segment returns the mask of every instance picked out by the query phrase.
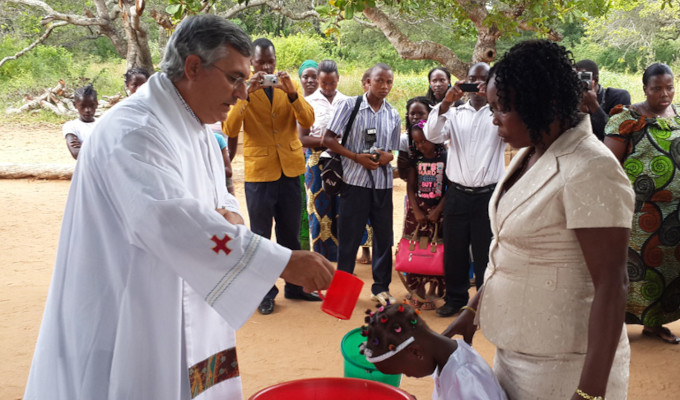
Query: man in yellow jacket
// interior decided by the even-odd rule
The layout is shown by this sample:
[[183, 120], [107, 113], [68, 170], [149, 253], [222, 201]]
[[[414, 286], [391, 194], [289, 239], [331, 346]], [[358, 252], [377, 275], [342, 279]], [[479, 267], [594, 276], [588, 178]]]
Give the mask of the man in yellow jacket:
[[[231, 137], [237, 137], [242, 127], [244, 132], [243, 151], [245, 166], [245, 192], [251, 231], [266, 238], [271, 238], [272, 221], [275, 221], [275, 230], [278, 243], [292, 250], [300, 249], [299, 234], [302, 202], [299, 175], [305, 172], [305, 161], [301, 143], [298, 138], [297, 123], [304, 128], [310, 128], [314, 121], [314, 110], [304, 99], [298, 87], [286, 72], [280, 71], [275, 74], [276, 56], [273, 44], [267, 39], [261, 38], [253, 41], [254, 53], [251, 60], [254, 72], [249, 83], [247, 99], [237, 102], [230, 112], [224, 125], [224, 132]], [[317, 295], [303, 292], [302, 288], [287, 282], [284, 291], [285, 298], [312, 301], [321, 301]], [[264, 298], [258, 308], [259, 313], [270, 314], [274, 309], [274, 299], [279, 291], [275, 285]]]

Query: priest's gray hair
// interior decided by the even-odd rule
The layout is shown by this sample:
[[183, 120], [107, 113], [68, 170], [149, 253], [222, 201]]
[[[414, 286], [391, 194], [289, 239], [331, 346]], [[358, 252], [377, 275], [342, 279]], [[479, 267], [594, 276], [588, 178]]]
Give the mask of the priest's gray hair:
[[224, 18], [209, 14], [189, 17], [179, 24], [167, 43], [163, 60], [161, 64], [161, 70], [166, 73], [169, 79], [174, 82], [184, 77], [184, 69], [186, 58], [190, 55], [194, 54], [200, 57], [204, 66], [211, 66], [218, 60], [227, 56], [229, 51], [226, 46], [230, 46], [244, 56], [248, 57], [252, 56], [252, 42], [249, 36], [238, 26]]

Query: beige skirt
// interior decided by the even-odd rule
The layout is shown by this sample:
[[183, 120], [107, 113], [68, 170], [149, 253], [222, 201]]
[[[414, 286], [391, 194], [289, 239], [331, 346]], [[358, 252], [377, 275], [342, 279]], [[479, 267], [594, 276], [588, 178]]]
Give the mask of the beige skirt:
[[[539, 356], [511, 351], [498, 349], [495, 356], [493, 369], [509, 400], [544, 400], [569, 399], [574, 394], [579, 382], [586, 354], [575, 353], [559, 354], [548, 356], [543, 355]], [[624, 327], [619, 342], [607, 385], [606, 399], [626, 400], [629, 376], [630, 348], [626, 332]]]

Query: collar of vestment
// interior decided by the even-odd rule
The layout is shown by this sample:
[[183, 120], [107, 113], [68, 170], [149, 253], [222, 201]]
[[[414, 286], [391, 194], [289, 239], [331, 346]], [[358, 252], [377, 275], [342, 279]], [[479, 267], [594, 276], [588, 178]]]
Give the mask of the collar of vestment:
[[197, 117], [191, 108], [186, 102], [179, 91], [175, 85], [171, 80], [170, 83], [175, 92], [176, 96], [179, 101], [193, 118], [199, 125], [203, 125], [199, 118]]

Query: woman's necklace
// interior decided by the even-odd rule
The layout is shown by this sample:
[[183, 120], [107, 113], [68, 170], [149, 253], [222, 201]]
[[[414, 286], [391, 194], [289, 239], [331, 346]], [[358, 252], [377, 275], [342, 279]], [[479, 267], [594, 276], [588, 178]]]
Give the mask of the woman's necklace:
[[521, 166], [519, 170], [518, 171], [518, 178], [524, 174], [525, 173], [531, 159], [534, 156], [535, 152], [535, 147], [532, 147], [531, 151], [529, 152], [523, 161]]
[[504, 192], [510, 189], [525, 173], [528, 168], [529, 163], [531, 159], [535, 153], [535, 147], [532, 148], [525, 158], [522, 161], [522, 163], [512, 176], [504, 185]]

